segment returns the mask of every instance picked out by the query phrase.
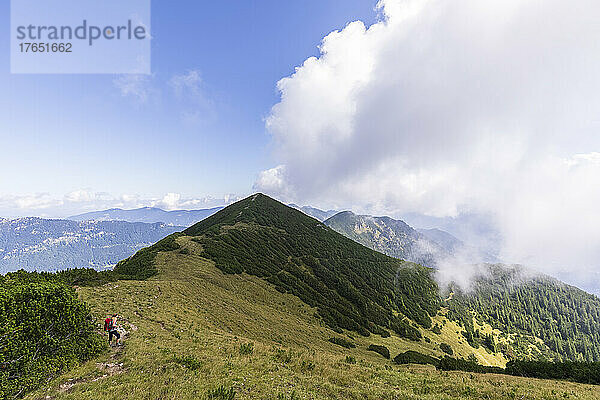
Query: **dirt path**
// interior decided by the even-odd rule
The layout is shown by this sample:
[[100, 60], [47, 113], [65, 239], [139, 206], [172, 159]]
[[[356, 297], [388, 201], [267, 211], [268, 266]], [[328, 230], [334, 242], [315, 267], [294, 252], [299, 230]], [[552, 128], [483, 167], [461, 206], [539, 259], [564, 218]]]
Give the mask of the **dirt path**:
[[[118, 330], [121, 336], [122, 345], [112, 346], [110, 348], [110, 352], [107, 362], [96, 362], [97, 371], [101, 373], [101, 375], [69, 379], [65, 382], [59, 385], [58, 390], [61, 394], [69, 391], [76, 386], [83, 383], [93, 382], [123, 373], [127, 370], [123, 367], [124, 363], [122, 362], [123, 354], [126, 348], [126, 343], [129, 338], [131, 333], [137, 331], [138, 327], [125, 318], [120, 318], [120, 323]], [[47, 395], [46, 400], [50, 400], [53, 398]]]

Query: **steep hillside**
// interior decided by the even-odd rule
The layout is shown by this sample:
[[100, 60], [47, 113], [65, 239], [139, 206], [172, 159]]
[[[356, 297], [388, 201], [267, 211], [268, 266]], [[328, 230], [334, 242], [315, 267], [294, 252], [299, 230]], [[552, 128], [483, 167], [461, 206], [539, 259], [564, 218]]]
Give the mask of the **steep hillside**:
[[[456, 354], [467, 356], [467, 349], [481, 362], [487, 360], [496, 365], [502, 365], [501, 360], [482, 348], [472, 349], [457, 332], [459, 327], [439, 314], [434, 318], [442, 327], [439, 334], [422, 328], [424, 339], [418, 342], [403, 339], [393, 334], [385, 338], [375, 335], [365, 337], [347, 332], [339, 334], [326, 327], [313, 309], [293, 294], [279, 292], [263, 279], [247, 274], [225, 274], [210, 261], [201, 256], [203, 246], [190, 236], [178, 236], [178, 249], [158, 253], [153, 263], [159, 273], [147, 281], [121, 281], [94, 288], [84, 286], [78, 290], [80, 298], [90, 304], [99, 326], [106, 313], [119, 312], [126, 337], [125, 346], [114, 350], [91, 362], [85, 363], [48, 383], [45, 387], [27, 396], [27, 400], [48, 399], [91, 400], [100, 398], [139, 399], [328, 399], [501, 400], [525, 398], [535, 400], [556, 400], [566, 398], [590, 400], [600, 397], [600, 387], [563, 382], [535, 380], [507, 376], [438, 371], [428, 366], [398, 366], [367, 348], [372, 344], [387, 346], [392, 356], [410, 350], [437, 357], [444, 355], [439, 343], [450, 343]], [[355, 347], [347, 348], [331, 342], [331, 338], [343, 339]]]
[[375, 217], [363, 215], [357, 215], [349, 211], [343, 211], [324, 221], [325, 224], [337, 232], [365, 246], [395, 258], [403, 259], [433, 267], [437, 260], [447, 257], [449, 253], [440, 245], [414, 229], [402, 221], [386, 217]]
[[487, 338], [479, 334], [472, 321], [484, 321], [503, 332], [503, 337], [509, 338], [511, 346], [498, 348], [508, 356], [529, 359], [574, 360], [600, 361], [600, 299], [579, 289], [561, 282], [553, 278], [529, 271], [520, 266], [486, 265], [481, 273], [474, 281], [469, 291], [458, 291], [448, 303], [451, 318], [458, 320], [466, 329], [465, 338], [476, 347], [480, 344], [496, 347]]
[[388, 328], [400, 335], [417, 340], [420, 336], [418, 331], [405, 317], [426, 328], [431, 326], [431, 317], [436, 314], [440, 303], [437, 286], [428, 269], [385, 256], [357, 244], [332, 230], [316, 220], [261, 194], [257, 194], [234, 204], [184, 231], [185, 235], [192, 236], [204, 248], [202, 256], [215, 262], [216, 266], [227, 273], [240, 273], [244, 272], [264, 278], [281, 291], [293, 293], [308, 304], [317, 308], [321, 317], [332, 327], [353, 330], [364, 335], [371, 333], [386, 334]]
[[[600, 330], [600, 320], [592, 309], [600, 309], [600, 300], [577, 289], [548, 280], [522, 274], [517, 277], [510, 274], [511, 269], [503, 266], [483, 266], [474, 290], [462, 294], [457, 288], [455, 295], [443, 301], [431, 269], [379, 254], [343, 236], [317, 221], [260, 193], [234, 204], [214, 215], [119, 264], [116, 270], [125, 276], [150, 276], [153, 272], [149, 263], [158, 251], [178, 249], [174, 244], [178, 237], [187, 237], [201, 245], [202, 251], [199, 256], [213, 261], [216, 267], [229, 274], [247, 273], [264, 279], [282, 293], [292, 293], [317, 310], [319, 317], [335, 331], [350, 330], [367, 336], [371, 333], [386, 336], [391, 332], [414, 341], [422, 340], [424, 330], [440, 331], [445, 324], [435, 319], [440, 317], [460, 324], [454, 332], [460, 335], [455, 345], [463, 343], [470, 348], [461, 350], [461, 355], [468, 356], [476, 350], [487, 351], [504, 359], [576, 359], [595, 360], [600, 344], [597, 334]], [[555, 304], [550, 312], [543, 305]], [[566, 351], [565, 346], [575, 347]], [[551, 301], [542, 297], [557, 299]]]
[[116, 208], [102, 211], [91, 212], [73, 216], [68, 218], [69, 220], [80, 221], [125, 221], [129, 222], [162, 223], [175, 226], [187, 227], [215, 213], [224, 207], [217, 207], [208, 209], [190, 210], [180, 210], [166, 211], [159, 208], [151, 207], [145, 207], [136, 209], [126, 210]]
[[118, 221], [95, 221], [78, 222], [63, 220], [52, 220], [37, 218], [23, 218], [12, 220], [0, 220], [0, 274], [21, 269], [43, 271], [54, 271], [69, 268], [89, 267], [96, 268], [104, 268], [115, 265], [119, 261], [134, 254], [137, 250], [155, 243], [169, 234], [180, 231], [182, 227], [170, 226], [160, 223], [149, 224]]
[[[600, 361], [600, 300], [595, 296], [546, 276], [533, 273], [522, 268], [496, 264], [483, 264], [475, 268], [473, 285], [465, 292], [455, 287], [456, 293], [445, 304], [450, 309], [448, 317], [460, 323], [463, 336], [474, 348], [484, 347], [494, 352], [502, 352], [507, 358], [531, 359]], [[437, 230], [426, 230], [422, 232], [443, 243], [446, 253], [435, 250], [428, 254], [434, 261], [426, 259], [418, 242], [423, 238], [405, 223], [385, 217], [379, 218], [356, 215], [350, 212], [343, 212], [325, 221], [327, 225], [348, 237], [364, 245], [395, 257], [410, 259], [435, 266], [435, 258], [443, 254], [460, 254], [463, 258], [470, 254], [474, 260], [485, 256], [445, 232]], [[478, 324], [489, 324], [496, 330], [496, 334], [486, 333], [477, 328]], [[464, 265], [465, 269], [472, 270], [474, 266]]]
[[[460, 292], [442, 301], [429, 269], [379, 254], [342, 236], [316, 220], [263, 195], [255, 195], [230, 206], [181, 233], [172, 235], [118, 264], [116, 273], [150, 279], [117, 281], [98, 287], [80, 287], [78, 293], [90, 306], [99, 323], [106, 313], [121, 313], [127, 344], [52, 381], [48, 386], [30, 395], [29, 399], [97, 399], [119, 394], [119, 398], [236, 399], [395, 399], [552, 399], [567, 398], [594, 399], [600, 397], [599, 387], [492, 375], [439, 371], [427, 366], [397, 366], [388, 359], [408, 350], [439, 358], [449, 354], [485, 365], [505, 366], [507, 360], [503, 346], [516, 352], [522, 348], [512, 346], [515, 335], [503, 332], [484, 322], [488, 317], [468, 308]], [[484, 341], [468, 343], [469, 322]], [[569, 293], [553, 292], [562, 297]]]

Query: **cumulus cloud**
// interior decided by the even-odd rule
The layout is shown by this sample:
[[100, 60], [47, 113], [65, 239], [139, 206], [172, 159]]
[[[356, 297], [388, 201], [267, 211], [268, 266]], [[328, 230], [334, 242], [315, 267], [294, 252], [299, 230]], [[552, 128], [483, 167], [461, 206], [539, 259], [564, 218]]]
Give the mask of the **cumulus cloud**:
[[379, 214], [399, 215], [414, 212], [440, 217], [479, 212], [492, 216], [503, 237], [502, 255], [506, 260], [525, 263], [554, 274], [564, 274], [568, 271], [600, 271], [600, 214], [595, 210], [600, 202], [600, 118], [600, 27], [600, 4], [590, 0], [572, 2], [503, 0], [446, 2], [441, 0], [382, 0], [378, 5], [380, 21], [368, 27], [358, 20], [326, 36], [320, 46], [320, 56], [308, 58], [292, 75], [277, 82], [282, 99], [272, 109], [265, 123], [272, 136], [277, 167], [261, 173], [254, 187], [290, 201], [351, 208]]

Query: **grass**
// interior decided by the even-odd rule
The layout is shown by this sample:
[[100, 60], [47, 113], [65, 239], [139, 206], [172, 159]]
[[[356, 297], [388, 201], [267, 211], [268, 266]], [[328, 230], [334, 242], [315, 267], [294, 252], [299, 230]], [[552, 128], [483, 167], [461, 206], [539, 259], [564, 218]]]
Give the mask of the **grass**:
[[[373, 335], [367, 338], [345, 332], [357, 347], [348, 349], [329, 342], [329, 338], [340, 335], [327, 328], [312, 309], [292, 295], [280, 293], [260, 278], [247, 275], [225, 275], [211, 263], [197, 256], [200, 244], [181, 236], [177, 241], [189, 252], [174, 251], [158, 254], [155, 261], [160, 274], [147, 281], [118, 281], [94, 288], [79, 288], [79, 296], [90, 304], [100, 329], [103, 317], [108, 313], [116, 312], [123, 316], [123, 325], [128, 331], [125, 345], [50, 382], [48, 386], [29, 395], [28, 399], [66, 399], [89, 400], [101, 398], [140, 399], [411, 399], [418, 400], [471, 399], [545, 399], [600, 399], [600, 387], [566, 382], [528, 379], [501, 375], [437, 371], [429, 366], [398, 366], [366, 348], [372, 344], [388, 347], [392, 357], [403, 351], [414, 350], [438, 357], [442, 355], [439, 344], [448, 342], [458, 354], [468, 354], [458, 327], [439, 316], [435, 319], [443, 325], [441, 334], [423, 331], [432, 343], [407, 341], [394, 335], [387, 338]], [[496, 365], [503, 363], [500, 358], [478, 348], [476, 356]]]

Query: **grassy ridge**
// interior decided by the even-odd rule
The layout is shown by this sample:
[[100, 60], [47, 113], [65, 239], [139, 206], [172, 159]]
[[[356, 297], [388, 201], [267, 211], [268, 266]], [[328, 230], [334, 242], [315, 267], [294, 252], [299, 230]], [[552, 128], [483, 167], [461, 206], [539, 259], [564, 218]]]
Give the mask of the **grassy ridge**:
[[[222, 393], [234, 393], [234, 399], [333, 399], [496, 400], [512, 399], [555, 400], [567, 398], [590, 400], [600, 397], [600, 387], [565, 382], [543, 381], [501, 375], [438, 371], [429, 367], [398, 366], [368, 348], [371, 344], [388, 347], [392, 356], [411, 349], [438, 358], [444, 356], [434, 341], [438, 335], [421, 330], [433, 343], [408, 341], [395, 335], [385, 338], [378, 336], [365, 337], [346, 332], [337, 336], [353, 342], [357, 347], [348, 349], [328, 341], [336, 334], [315, 317], [315, 310], [292, 295], [279, 292], [263, 279], [247, 274], [225, 274], [212, 263], [199, 256], [201, 245], [188, 237], [179, 237], [177, 241], [181, 249], [159, 253], [156, 258], [157, 276], [145, 281], [119, 281], [99, 287], [81, 287], [78, 295], [91, 306], [100, 325], [102, 316], [109, 312], [120, 312], [128, 335], [124, 351], [105, 355], [54, 380], [45, 388], [27, 396], [31, 400], [40, 398], [89, 400], [101, 398], [140, 399], [218, 399]], [[441, 340], [450, 342], [448, 323], [444, 327]]]
[[[79, 287], [79, 295], [91, 305], [99, 327], [104, 314], [118, 312], [126, 330], [126, 347], [88, 363], [53, 381], [48, 387], [33, 394], [28, 398], [92, 399], [118, 396], [125, 399], [194, 399], [199, 398], [296, 399], [300, 398], [365, 399], [517, 399], [600, 398], [600, 388], [563, 382], [541, 382], [499, 375], [438, 371], [427, 366], [411, 367], [393, 365], [387, 358], [410, 350], [455, 366], [475, 363], [446, 358], [446, 354], [503, 365], [502, 356], [486, 346], [470, 347], [464, 330], [446, 317], [453, 311], [443, 307], [428, 269], [378, 254], [341, 236], [311, 218], [259, 194], [236, 204], [182, 233], [173, 235], [120, 264], [110, 279], [120, 276], [128, 278], [96, 286]], [[474, 328], [487, 335], [497, 335], [493, 328], [467, 314]]]
[[436, 314], [440, 306], [437, 284], [433, 280], [429, 269], [395, 259], [373, 251], [346, 238], [317, 221], [264, 195], [258, 194], [230, 206], [216, 214], [187, 229], [184, 234], [194, 236], [203, 248], [202, 256], [214, 261], [217, 267], [227, 273], [246, 273], [264, 278], [282, 292], [292, 293], [317, 310], [327, 324], [337, 330], [346, 329], [355, 331], [366, 336], [372, 333], [388, 335], [388, 329], [404, 337], [414, 340], [422, 338], [420, 332], [411, 321], [425, 328], [431, 328], [431, 316]]

